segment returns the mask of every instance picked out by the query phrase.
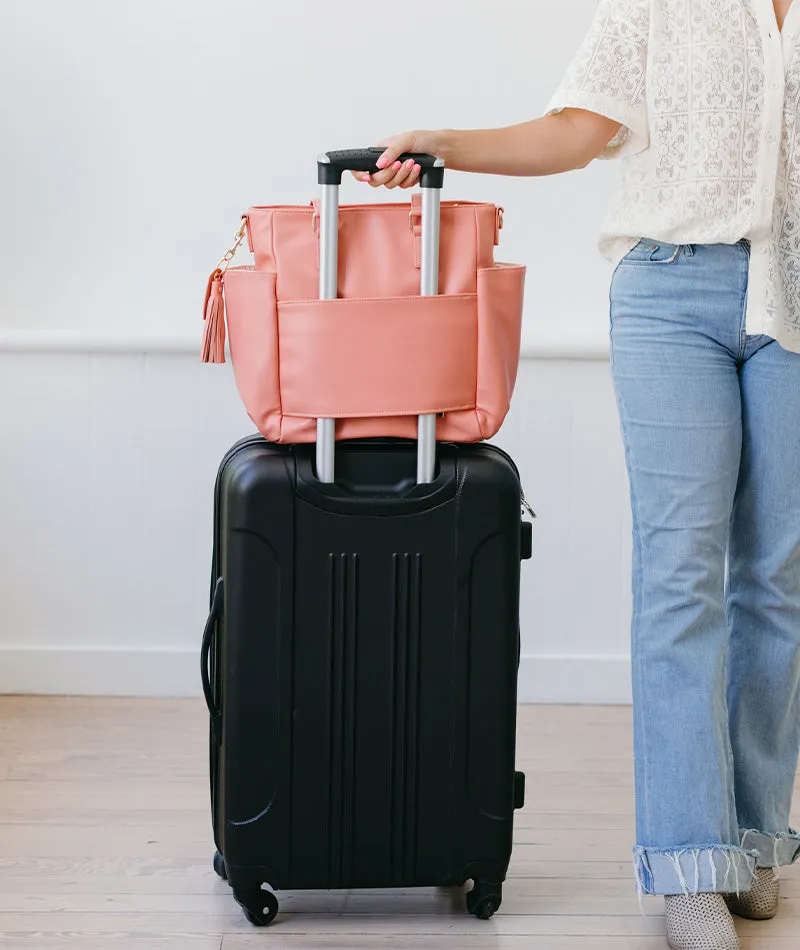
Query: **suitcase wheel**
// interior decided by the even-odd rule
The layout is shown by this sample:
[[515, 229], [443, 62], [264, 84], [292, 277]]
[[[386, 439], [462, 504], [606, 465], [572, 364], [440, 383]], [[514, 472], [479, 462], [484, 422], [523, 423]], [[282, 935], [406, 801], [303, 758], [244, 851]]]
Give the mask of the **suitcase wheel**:
[[276, 917], [279, 907], [278, 901], [273, 893], [259, 888], [246, 890], [234, 889], [234, 898], [242, 906], [246, 919], [254, 926], [267, 926]]
[[223, 880], [227, 881], [227, 872], [225, 866], [224, 858], [219, 851], [216, 851], [213, 860], [213, 868], [217, 875]]
[[500, 907], [502, 902], [502, 885], [488, 882], [475, 881], [473, 889], [466, 894], [466, 905], [469, 913], [479, 919], [489, 920]]

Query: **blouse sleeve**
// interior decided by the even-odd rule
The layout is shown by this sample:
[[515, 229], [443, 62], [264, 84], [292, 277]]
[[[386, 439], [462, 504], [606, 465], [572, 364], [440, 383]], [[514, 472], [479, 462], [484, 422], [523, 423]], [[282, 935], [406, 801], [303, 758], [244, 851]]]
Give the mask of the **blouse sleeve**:
[[580, 108], [603, 115], [622, 124], [622, 128], [599, 157], [609, 159], [637, 153], [649, 147], [649, 133], [646, 91], [646, 78], [651, 0], [599, 0], [597, 11], [589, 31], [568, 69], [565, 77], [547, 106], [546, 115], [556, 114], [566, 108]]

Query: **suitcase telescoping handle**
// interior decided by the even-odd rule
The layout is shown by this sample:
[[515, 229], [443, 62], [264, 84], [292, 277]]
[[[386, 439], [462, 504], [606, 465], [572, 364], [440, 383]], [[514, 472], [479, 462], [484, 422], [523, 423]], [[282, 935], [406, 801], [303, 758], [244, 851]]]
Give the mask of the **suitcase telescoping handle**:
[[[340, 185], [344, 171], [357, 171], [375, 173], [379, 171], [376, 162], [385, 150], [379, 146], [370, 148], [345, 150], [327, 152], [318, 158], [318, 181], [320, 185]], [[423, 188], [443, 188], [444, 162], [435, 156], [424, 153], [404, 153], [397, 159], [403, 162], [412, 160], [421, 166], [420, 183]]]
[[[320, 240], [320, 262], [319, 299], [328, 300], [337, 298], [339, 189], [343, 172], [349, 170], [377, 172], [376, 161], [384, 150], [380, 148], [328, 152], [318, 156], [318, 178], [321, 189], [319, 228]], [[444, 171], [444, 161], [432, 155], [410, 153], [401, 157], [402, 161], [412, 158], [421, 166], [422, 210], [421, 270], [420, 291], [422, 296], [438, 295], [439, 271], [440, 205]], [[432, 414], [419, 415], [418, 430], [417, 480], [421, 485], [433, 482], [435, 472], [436, 416]], [[316, 476], [322, 482], [334, 482], [335, 419], [317, 419]]]

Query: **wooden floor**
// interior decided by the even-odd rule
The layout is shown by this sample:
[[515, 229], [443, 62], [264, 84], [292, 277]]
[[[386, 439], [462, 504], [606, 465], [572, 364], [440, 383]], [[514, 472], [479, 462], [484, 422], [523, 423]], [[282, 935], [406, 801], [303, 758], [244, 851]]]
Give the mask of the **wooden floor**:
[[[517, 822], [516, 847], [500, 913], [488, 923], [464, 915], [461, 893], [429, 891], [281, 894], [281, 914], [267, 930], [254, 930], [244, 919], [225, 884], [214, 876], [208, 806], [206, 716], [201, 702], [2, 697], [0, 701], [0, 950], [124, 950], [359, 950], [661, 950], [665, 948], [662, 898], [646, 898], [642, 917], [633, 889], [630, 859], [633, 800], [629, 709], [605, 707], [526, 707], [521, 710], [519, 766], [528, 773], [528, 803]], [[788, 950], [800, 946], [800, 867], [785, 871], [781, 912], [771, 923], [737, 922], [744, 950]]]

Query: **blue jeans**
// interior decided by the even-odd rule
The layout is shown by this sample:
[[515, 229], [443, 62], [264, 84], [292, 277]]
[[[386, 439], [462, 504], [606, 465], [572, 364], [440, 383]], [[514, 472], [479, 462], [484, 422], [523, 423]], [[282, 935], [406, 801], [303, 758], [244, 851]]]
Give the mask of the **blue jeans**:
[[629, 477], [633, 525], [632, 665], [636, 801], [636, 843], [633, 853], [638, 894], [747, 891], [757, 866], [778, 868], [800, 858], [800, 835], [788, 824], [800, 744], [800, 358], [767, 336], [747, 336], [743, 328], [750, 244], [676, 246], [643, 239], [616, 268], [611, 287], [611, 364]]

